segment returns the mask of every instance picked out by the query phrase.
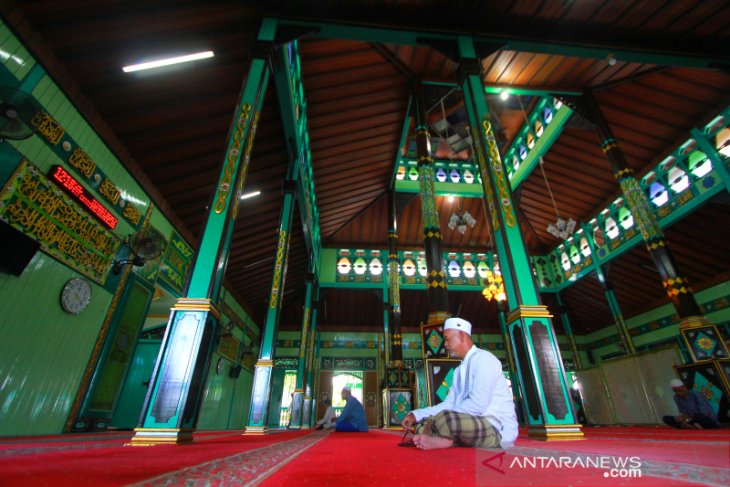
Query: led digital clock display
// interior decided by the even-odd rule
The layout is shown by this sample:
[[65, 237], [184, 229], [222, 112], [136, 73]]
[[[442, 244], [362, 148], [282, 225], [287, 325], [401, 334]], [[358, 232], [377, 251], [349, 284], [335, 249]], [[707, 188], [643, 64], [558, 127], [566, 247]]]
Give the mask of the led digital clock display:
[[53, 181], [62, 189], [73, 197], [79, 202], [93, 215], [109, 228], [114, 230], [119, 220], [113, 215], [95, 198], [70, 174], [61, 166], [54, 165], [51, 170], [49, 177]]

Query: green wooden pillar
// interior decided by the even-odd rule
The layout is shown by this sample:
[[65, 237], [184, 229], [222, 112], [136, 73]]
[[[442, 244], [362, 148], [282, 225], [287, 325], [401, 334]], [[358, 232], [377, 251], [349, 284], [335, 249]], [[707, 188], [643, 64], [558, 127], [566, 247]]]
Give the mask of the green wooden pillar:
[[575, 338], [570, 321], [567, 305], [563, 299], [561, 293], [557, 293], [555, 294], [560, 310], [561, 320], [568, 339], [576, 370], [582, 369], [582, 361], [579, 354], [575, 340]]
[[588, 91], [583, 98], [587, 116], [593, 121], [595, 130], [600, 140], [601, 147], [611, 165], [613, 174], [618, 182], [628, 207], [632, 214], [653, 261], [662, 278], [663, 285], [679, 316], [682, 321], [700, 319], [701, 313], [688, 280], [679, 270], [659, 224], [656, 215], [645, 194], [635, 177], [633, 171], [629, 166], [594, 96]]
[[442, 246], [442, 236], [440, 232], [439, 215], [436, 206], [434, 162], [431, 156], [430, 141], [425, 103], [424, 86], [420, 81], [415, 81], [415, 88], [414, 105], [416, 136], [416, 150], [418, 165], [420, 196], [427, 271], [427, 286], [429, 309], [428, 325], [443, 323], [449, 316], [449, 308], [446, 279], [444, 269]]
[[280, 221], [270, 295], [265, 321], [259, 358], [255, 366], [253, 386], [248, 425], [246, 429], [246, 434], [265, 434], [271, 391], [270, 387], [274, 362], [275, 342], [283, 297], [287, 265], [291, 226], [293, 217], [296, 194], [296, 179], [299, 173], [296, 167], [296, 159], [292, 158], [289, 164], [288, 174], [283, 186], [284, 195], [280, 217]]
[[524, 401], [522, 400], [519, 376], [514, 354], [514, 349], [509, 332], [507, 324], [507, 303], [503, 301], [497, 301], [498, 313], [498, 318], [505, 348], [505, 352], [508, 360], [508, 370], [510, 378], [513, 397], [515, 401], [515, 405], [518, 410], [518, 420], [522, 422], [521, 418], [525, 417], [524, 410]]
[[[390, 288], [382, 290], [383, 312], [384, 327], [383, 328], [383, 341], [384, 345], [383, 350], [383, 359], [386, 365], [389, 363], [390, 357], [391, 340], [389, 319], [390, 313], [390, 299], [389, 301]], [[389, 268], [387, 272], [391, 272]], [[390, 279], [389, 275], [388, 279]]]
[[507, 357], [510, 377], [513, 387], [518, 387], [519, 381], [514, 356], [514, 352], [509, 333], [506, 320], [507, 314], [506, 302], [497, 302], [497, 303], [500, 328], [505, 346], [505, 352]]
[[611, 282], [607, 279], [602, 282], [604, 286], [604, 294], [607, 300], [609, 308], [620, 336], [622, 347], [626, 353], [631, 354], [635, 353], [635, 348], [627, 325], [624, 319]]
[[290, 419], [289, 429], [299, 429], [303, 426], [303, 409], [306, 383], [306, 372], [308, 344], [311, 339], [310, 327], [312, 298], [315, 281], [315, 277], [313, 272], [313, 266], [310, 262], [309, 271], [306, 278], [306, 283], [304, 305], [298, 362], [296, 381], [292, 406], [291, 421]]
[[521, 235], [507, 174], [499, 153], [480, 73], [482, 69], [471, 37], [459, 36], [458, 43], [460, 58], [459, 81], [463, 91], [483, 183], [485, 203], [490, 216], [510, 311], [507, 317], [507, 323], [513, 342], [521, 389], [527, 415], [528, 435], [540, 439], [577, 439], [583, 436], [580, 426], [577, 422], [556, 337], [547, 307], [541, 304], [526, 248]]
[[319, 350], [316, 329], [317, 327], [320, 292], [319, 285], [315, 286], [312, 304], [312, 311], [310, 339], [308, 345], [306, 373], [307, 377], [305, 392], [304, 410], [303, 415], [309, 427], [313, 427], [317, 419], [316, 417], [315, 396], [318, 384], [318, 362]]
[[[603, 266], [598, 262], [597, 257], [596, 246], [593, 237], [593, 233], [590, 226], [583, 224], [582, 227], [591, 252], [591, 256], [590, 261], [586, 258], [586, 265], [592, 266], [599, 282], [604, 289], [604, 294], [621, 342], [623, 350], [627, 353], [631, 354], [635, 353], [635, 348], [633, 344], [628, 326], [625, 321], [608, 276], [611, 263], [609, 262]], [[558, 295], [559, 300], [563, 299]], [[567, 319], [567, 314], [564, 318]]]
[[265, 18], [262, 23], [228, 137], [224, 162], [212, 200], [200, 244], [197, 250], [181, 297], [172, 308], [161, 350], [150, 384], [139, 425], [131, 441], [131, 445], [178, 444], [192, 441], [192, 433], [196, 425], [212, 350], [217, 341], [220, 313], [217, 306], [239, 203], [245, 181], [257, 123], [269, 77], [267, 62], [273, 43], [277, 21]]
[[399, 262], [397, 250], [398, 237], [397, 230], [397, 218], [395, 204], [395, 192], [392, 188], [388, 194], [388, 217], [389, 221], [388, 240], [388, 291], [387, 295], [388, 305], [388, 311], [385, 331], [390, 343], [389, 357], [385, 361], [402, 362], [401, 312], [400, 301], [400, 281], [398, 272]]

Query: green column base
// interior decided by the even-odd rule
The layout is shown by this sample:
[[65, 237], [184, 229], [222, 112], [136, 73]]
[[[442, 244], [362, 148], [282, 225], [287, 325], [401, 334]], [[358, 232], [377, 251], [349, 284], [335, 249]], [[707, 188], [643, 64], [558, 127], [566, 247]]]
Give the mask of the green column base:
[[533, 439], [549, 441], [554, 441], [558, 440], [563, 441], [571, 441], [585, 439], [580, 424], [569, 424], [567, 425], [536, 425], [528, 427], [528, 434], [529, 438]]
[[152, 446], [162, 444], [174, 444], [178, 445], [189, 444], [193, 442], [193, 429], [159, 428], [135, 428], [135, 433], [130, 442], [124, 446]]

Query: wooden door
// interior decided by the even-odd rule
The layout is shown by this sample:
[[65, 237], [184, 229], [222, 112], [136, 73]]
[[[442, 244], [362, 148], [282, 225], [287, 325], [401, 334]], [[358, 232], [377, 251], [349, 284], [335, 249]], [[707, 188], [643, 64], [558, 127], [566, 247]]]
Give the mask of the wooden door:
[[332, 385], [333, 374], [331, 370], [324, 370], [319, 372], [318, 388], [316, 398], [316, 416], [315, 420], [320, 420], [324, 415], [327, 407], [322, 403], [326, 399], [332, 400], [332, 391], [333, 383]]
[[378, 427], [380, 424], [380, 401], [381, 403], [379, 388], [379, 383], [376, 371], [366, 371], [363, 375], [363, 402], [369, 427]]

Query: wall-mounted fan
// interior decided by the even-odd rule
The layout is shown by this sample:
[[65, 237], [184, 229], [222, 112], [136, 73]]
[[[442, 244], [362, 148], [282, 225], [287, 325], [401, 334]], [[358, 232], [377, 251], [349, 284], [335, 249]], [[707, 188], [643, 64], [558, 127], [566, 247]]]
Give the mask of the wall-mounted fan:
[[113, 260], [112, 273], [117, 276], [121, 271], [123, 266], [129, 264], [136, 266], [143, 266], [148, 261], [156, 260], [161, 255], [164, 250], [165, 244], [165, 240], [161, 233], [152, 227], [147, 227], [142, 230], [128, 237], [125, 242], [130, 250], [131, 258], [122, 260]]
[[0, 87], [0, 138], [15, 140], [21, 140], [29, 138], [35, 133], [36, 128], [30, 123], [35, 114], [43, 110], [40, 104], [29, 94], [21, 90], [10, 87]]

